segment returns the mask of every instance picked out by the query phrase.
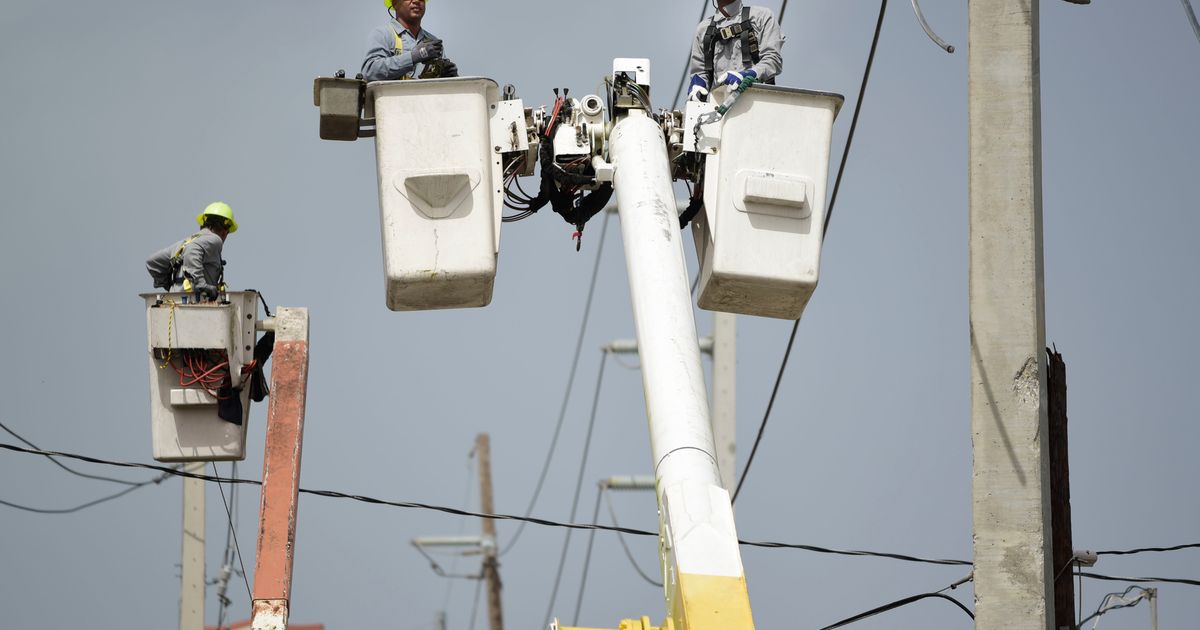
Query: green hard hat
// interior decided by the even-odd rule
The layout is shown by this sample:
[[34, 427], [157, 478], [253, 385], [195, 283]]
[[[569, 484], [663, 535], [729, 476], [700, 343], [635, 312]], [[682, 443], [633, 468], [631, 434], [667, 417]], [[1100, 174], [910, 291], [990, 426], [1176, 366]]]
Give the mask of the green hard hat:
[[230, 234], [237, 231], [238, 225], [234, 217], [232, 209], [227, 203], [221, 202], [215, 202], [208, 205], [196, 218], [198, 225], [203, 226], [205, 221], [205, 216], [215, 216], [223, 218], [227, 220]]

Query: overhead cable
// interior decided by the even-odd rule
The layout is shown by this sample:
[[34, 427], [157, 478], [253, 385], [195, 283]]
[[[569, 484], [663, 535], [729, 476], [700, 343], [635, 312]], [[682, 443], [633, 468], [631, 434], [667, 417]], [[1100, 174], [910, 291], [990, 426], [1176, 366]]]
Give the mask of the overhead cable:
[[[887, 0], [882, 0], [866, 64], [846, 142], [827, 209], [823, 227], [822, 240], [827, 235], [831, 218], [836, 202], [860, 115], [879, 40], [887, 6]], [[797, 319], [790, 334], [787, 346], [765, 413], [746, 463], [730, 501], [735, 502], [746, 479], [759, 447], [772, 411], [791, 352], [801, 319]]]
[[[65, 465], [53, 457], [46, 457], [54, 464], [70, 473], [80, 477], [120, 484], [132, 487], [141, 487], [144, 483], [125, 480], [102, 476], [88, 474], [77, 471]], [[18, 434], [2, 422], [0, 422], [0, 428], [27, 446], [34, 449], [39, 449], [41, 448]]]
[[[36, 508], [0, 500], [0, 504], [12, 508], [32, 513], [45, 514], [53, 514], [57, 515], [75, 513], [100, 504], [120, 498], [144, 486], [140, 485], [127, 488], [114, 494], [79, 505], [69, 508], [58, 509]], [[145, 482], [146, 485], [159, 483], [172, 475], [164, 474], [150, 481]]]
[[1200, 586], [1200, 580], [1180, 578], [1144, 577], [1122, 577], [1083, 572], [1076, 574], [1084, 578], [1094, 579], [1108, 581], [1130, 582], [1137, 583], [1158, 583], [1177, 584], [1195, 586]]
[[1197, 19], [1196, 13], [1190, 3], [1190, 0], [1180, 0], [1186, 13], [1193, 31], [1198, 42], [1200, 42], [1200, 23]]
[[927, 599], [933, 598], [944, 599], [954, 604], [973, 620], [976, 616], [968, 608], [957, 599], [939, 591], [920, 594], [906, 597], [848, 618], [831, 625], [825, 626], [820, 630], [831, 630], [845, 626], [885, 612]]
[[1170, 552], [1188, 549], [1200, 549], [1200, 543], [1190, 543], [1166, 547], [1151, 547], [1139, 548], [1128, 550], [1112, 550], [1100, 551], [1094, 552], [1098, 555], [1132, 555], [1146, 553], [1155, 553]]
[[[1147, 597], [1148, 592], [1145, 588], [1135, 585], [1129, 587], [1122, 592], [1108, 593], [1101, 601], [1100, 607], [1091, 615], [1079, 621], [1076, 626], [1080, 628], [1089, 621], [1096, 619], [1092, 629], [1094, 629], [1098, 623], [1098, 618], [1109, 612], [1122, 609], [1135, 607], [1139, 604], [1141, 600]], [[1142, 591], [1132, 599], [1126, 599], [1133, 590]], [[1115, 600], [1114, 604], [1110, 605], [1110, 600]]]
[[[623, 534], [617, 533], [618, 540], [627, 558], [637, 574], [645, 581], [651, 585], [658, 588], [662, 588], [663, 584], [655, 580], [642, 570], [625, 540]], [[611, 493], [604, 491], [604, 498], [609, 512], [610, 518], [613, 524], [619, 526], [619, 524], [611, 497]]]
[[[525, 517], [529, 517], [533, 512], [546, 480], [565, 418], [588, 324], [600, 266], [601, 257], [604, 250], [604, 242], [609, 220], [609, 213], [605, 212], [597, 251], [578, 336], [569, 372], [567, 383], [556, 424], [535, 489], [525, 512]], [[507, 554], [516, 544], [520, 538], [528, 521], [522, 520], [509, 543], [499, 551], [499, 557]]]
[[[691, 64], [691, 48], [689, 47], [687, 60], [680, 78], [674, 98], [672, 100], [672, 108], [677, 107], [685, 84], [687, 80], [688, 74]], [[709, 5], [709, 0], [704, 0], [701, 13], [697, 23], [702, 22], [706, 16]]]
[[[572, 624], [573, 627], [578, 625], [588, 576], [594, 543], [596, 530], [590, 531], [580, 578]], [[605, 491], [606, 485], [602, 483], [598, 485], [592, 518], [592, 523], [597, 522], [599, 513], [601, 496]]]
[[[590, 448], [597, 412], [605, 367], [609, 353], [602, 350], [590, 416], [579, 466], [576, 485], [569, 520], [575, 520]], [[561, 554], [542, 627], [549, 627], [554, 604], [561, 582], [570, 544], [571, 536], [574, 530], [568, 529], [564, 537]]]
[[[657, 532], [613, 525], [566, 523], [533, 517], [493, 513], [484, 513], [424, 503], [393, 501], [336, 491], [299, 488], [299, 493], [329, 498], [346, 499], [365, 503], [399, 508], [435, 511], [452, 515], [483, 519], [524, 522], [549, 527], [608, 531], [633, 535], [658, 537]], [[50, 455], [89, 463], [116, 467], [154, 470], [164, 473], [163, 477], [174, 476], [230, 484], [262, 486], [262, 481], [250, 479], [224, 479], [151, 464], [112, 461], [89, 456], [62, 452], [31, 449], [9, 444], [0, 443], [0, 449], [19, 453], [46, 456]], [[774, 549], [790, 549], [837, 555], [883, 558], [918, 563], [941, 565], [966, 566], [972, 565], [969, 561], [948, 559], [933, 559], [901, 554], [860, 550], [841, 550], [802, 544], [740, 540], [739, 544], [744, 546]], [[1137, 581], [1175, 583], [1200, 586], [1200, 580], [1160, 578], [1120, 578], [1087, 573], [1079, 575], [1090, 578], [1133, 582]]]
[[[230, 502], [226, 501], [223, 487], [216, 467], [216, 463], [212, 461], [212, 465], [214, 476], [218, 479], [217, 484], [226, 513], [230, 530], [227, 530], [232, 533], [232, 537], [237, 559], [239, 563], [249, 602], [253, 602], [254, 599], [248, 581], [236, 533], [232, 510], [230, 506]], [[236, 486], [231, 485], [231, 498], [233, 497], [233, 493]]]

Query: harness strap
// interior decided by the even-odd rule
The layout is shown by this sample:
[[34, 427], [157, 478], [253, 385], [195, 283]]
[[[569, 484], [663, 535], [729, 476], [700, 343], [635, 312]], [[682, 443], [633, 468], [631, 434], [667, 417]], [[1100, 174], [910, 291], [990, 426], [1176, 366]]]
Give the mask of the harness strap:
[[750, 69], [761, 60], [760, 43], [750, 18], [750, 7], [744, 5], [740, 13], [741, 21], [737, 23], [723, 27], [718, 27], [719, 15], [715, 15], [710, 22], [702, 42], [702, 52], [704, 56], [705, 64], [704, 72], [709, 85], [713, 85], [715, 72], [715, 49], [717, 39], [728, 42], [736, 38], [740, 40], [743, 64], [743, 69]]
[[[404, 45], [400, 33], [396, 31], [394, 25], [392, 27], [394, 38], [394, 46], [393, 51], [394, 55], [400, 55], [404, 50]], [[407, 80], [411, 77], [405, 76], [400, 78], [403, 80]], [[415, 74], [415, 66], [414, 70], [413, 74]]]

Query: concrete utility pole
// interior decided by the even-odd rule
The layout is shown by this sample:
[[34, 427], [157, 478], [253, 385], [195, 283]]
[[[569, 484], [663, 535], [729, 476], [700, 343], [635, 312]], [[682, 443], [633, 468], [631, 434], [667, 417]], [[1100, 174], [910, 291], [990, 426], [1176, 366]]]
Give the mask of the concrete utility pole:
[[976, 628], [980, 630], [1054, 630], [1052, 553], [1044, 313], [1038, 0], [970, 0], [969, 5], [969, 147], [970, 303], [972, 396], [974, 565]]
[[[483, 575], [487, 582], [489, 623], [491, 630], [503, 630], [503, 618], [501, 602], [501, 592], [502, 586], [498, 570], [498, 566], [495, 522], [490, 519], [482, 519], [483, 547]], [[481, 511], [488, 514], [494, 513], [493, 493], [490, 460], [490, 441], [488, 433], [480, 433], [476, 440], [476, 451], [479, 466]]]
[[291, 582], [295, 547], [299, 483], [307, 388], [309, 324], [308, 309], [280, 307], [274, 319], [275, 339], [266, 435], [257, 555], [254, 579], [251, 630], [286, 630], [288, 626]]
[[[180, 630], [204, 630], [205, 568], [205, 481], [184, 477], [183, 487], [182, 549], [181, 566]], [[184, 471], [201, 475], [205, 469], [205, 461], [186, 464]]]

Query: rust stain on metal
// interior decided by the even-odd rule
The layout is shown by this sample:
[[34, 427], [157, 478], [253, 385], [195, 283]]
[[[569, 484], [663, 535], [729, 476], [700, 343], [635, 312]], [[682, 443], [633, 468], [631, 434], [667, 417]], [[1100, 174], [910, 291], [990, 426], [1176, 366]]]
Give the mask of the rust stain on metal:
[[283, 600], [285, 608], [290, 595], [297, 512], [308, 367], [308, 344], [304, 341], [277, 341], [273, 353], [274, 367], [272, 371], [271, 398], [268, 413], [257, 558], [254, 588], [254, 600]]

